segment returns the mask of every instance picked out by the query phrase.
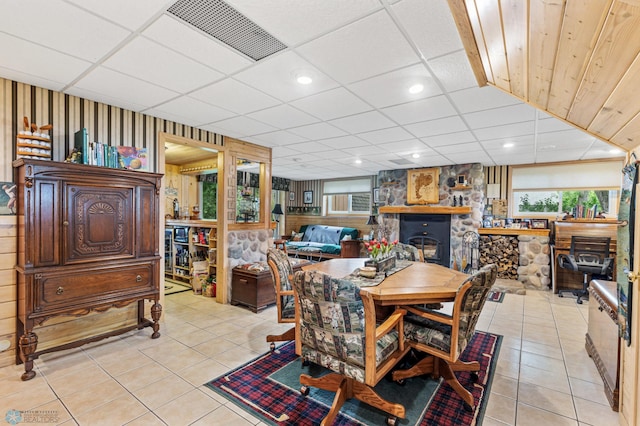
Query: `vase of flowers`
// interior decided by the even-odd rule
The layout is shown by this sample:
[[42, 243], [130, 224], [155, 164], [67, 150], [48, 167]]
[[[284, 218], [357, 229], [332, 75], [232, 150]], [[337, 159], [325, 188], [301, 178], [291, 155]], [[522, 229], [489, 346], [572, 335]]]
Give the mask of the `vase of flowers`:
[[379, 242], [375, 239], [364, 243], [369, 255], [369, 260], [365, 261], [365, 266], [375, 266], [378, 272], [383, 272], [395, 267], [396, 257], [391, 253], [391, 249], [399, 242], [397, 240], [389, 242], [386, 238], [382, 238]]

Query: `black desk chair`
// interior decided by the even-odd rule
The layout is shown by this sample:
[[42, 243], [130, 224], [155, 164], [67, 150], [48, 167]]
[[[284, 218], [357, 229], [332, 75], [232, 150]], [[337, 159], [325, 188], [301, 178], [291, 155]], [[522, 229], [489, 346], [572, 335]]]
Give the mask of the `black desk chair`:
[[606, 279], [610, 279], [612, 273], [613, 263], [613, 258], [609, 256], [610, 237], [572, 236], [572, 240], [569, 255], [563, 254], [558, 254], [558, 267], [583, 273], [583, 286], [582, 290], [558, 290], [559, 297], [563, 297], [563, 292], [572, 292], [577, 298], [577, 303], [582, 305], [582, 298], [588, 295], [589, 275], [596, 275]]

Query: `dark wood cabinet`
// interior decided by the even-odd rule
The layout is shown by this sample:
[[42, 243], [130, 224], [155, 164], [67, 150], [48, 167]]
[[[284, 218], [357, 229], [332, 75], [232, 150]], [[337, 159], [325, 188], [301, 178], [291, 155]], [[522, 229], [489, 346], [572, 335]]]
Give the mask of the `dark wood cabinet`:
[[341, 250], [341, 258], [356, 258], [360, 257], [361, 243], [363, 243], [359, 240], [340, 240]]
[[255, 313], [259, 312], [268, 306], [275, 303], [275, 291], [270, 270], [267, 268], [260, 271], [238, 268], [234, 268], [232, 272], [232, 293], [231, 304], [236, 305], [240, 304], [246, 306]]
[[[160, 337], [158, 321], [161, 317], [159, 263], [159, 195], [161, 175], [68, 163], [23, 159], [13, 162], [17, 172], [18, 196], [18, 259], [16, 268], [18, 281], [18, 311], [17, 332], [19, 349], [17, 362], [25, 363], [24, 381], [34, 378], [33, 361], [44, 353], [75, 347], [134, 329], [149, 326], [153, 329], [152, 338]], [[138, 304], [137, 324], [38, 351], [38, 338], [34, 328], [53, 317], [65, 315], [78, 316], [94, 311], [102, 312], [112, 307], [122, 307], [134, 302]], [[144, 300], [151, 300], [151, 320], [144, 318]]]

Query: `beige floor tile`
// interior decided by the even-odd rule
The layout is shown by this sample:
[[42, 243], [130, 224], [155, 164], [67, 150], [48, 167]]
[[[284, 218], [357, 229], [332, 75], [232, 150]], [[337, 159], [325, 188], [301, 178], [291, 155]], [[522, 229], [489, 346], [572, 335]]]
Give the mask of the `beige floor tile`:
[[556, 359], [563, 360], [563, 353], [559, 344], [554, 346], [524, 340], [522, 343], [522, 351], [524, 352], [536, 354], [545, 356]]
[[594, 383], [571, 377], [569, 379], [573, 396], [584, 399], [603, 405], [609, 404], [604, 391], [604, 386], [601, 381], [598, 385], [598, 383]]
[[508, 398], [516, 399], [518, 396], [518, 383], [517, 379], [512, 378], [495, 373], [491, 386], [491, 394], [498, 394]]
[[47, 380], [58, 396], [70, 395], [78, 391], [78, 389], [82, 389], [86, 388], [88, 379], [90, 376], [92, 387], [113, 379], [97, 365], [93, 365], [80, 373], [72, 372], [64, 376], [56, 376]]
[[545, 370], [525, 365], [521, 365], [520, 370], [520, 382], [528, 383], [544, 387], [568, 394], [570, 394], [570, 388], [568, 378], [565, 374], [551, 374]]
[[230, 341], [220, 337], [195, 346], [192, 348], [195, 350], [210, 358], [216, 358], [218, 354], [238, 347], [239, 346]]
[[161, 420], [170, 426], [180, 426], [190, 424], [205, 416], [219, 406], [211, 398], [197, 388], [173, 400], [154, 411]]
[[531, 366], [542, 370], [546, 370], [548, 374], [561, 374], [566, 375], [567, 373], [564, 361], [542, 355], [535, 354], [528, 352], [523, 352], [521, 356], [521, 365]]
[[21, 391], [14, 392], [0, 398], [0, 413], [5, 414], [1, 410], [1, 408], [21, 410], [32, 410], [39, 406], [58, 400], [58, 398], [45, 381], [38, 381], [33, 385], [28, 387], [22, 387]]
[[143, 388], [139, 389], [134, 392], [134, 396], [146, 406], [153, 410], [160, 407], [166, 403], [175, 399], [195, 389], [193, 385], [176, 375], [172, 374], [156, 382], [154, 382]]
[[573, 399], [570, 394], [563, 393], [539, 386], [522, 382], [518, 387], [518, 402], [558, 414], [567, 418], [576, 419], [576, 411], [574, 406]]
[[149, 412], [137, 418], [126, 424], [128, 426], [165, 426], [165, 423], [160, 420], [154, 413]]
[[486, 415], [485, 415], [483, 419], [482, 424], [484, 426], [499, 426], [514, 425], [514, 423], [505, 423], [501, 421], [494, 419], [493, 418]]
[[254, 359], [260, 355], [262, 355], [261, 353], [253, 352], [243, 347], [237, 347], [225, 352], [221, 353], [216, 356], [216, 360], [222, 364], [230, 368], [235, 368], [244, 364]]
[[594, 403], [591, 401], [576, 397], [574, 400], [579, 422], [591, 425], [614, 425], [618, 424], [619, 414], [611, 409], [610, 405], [605, 405]]
[[123, 425], [147, 413], [148, 409], [135, 398], [131, 395], [127, 395], [80, 414], [76, 418], [79, 424], [84, 425], [98, 425], [102, 426]]
[[166, 356], [158, 357], [157, 361], [173, 372], [177, 372], [190, 367], [207, 359], [207, 357], [194, 349], [188, 348], [183, 351], [167, 354]]
[[128, 395], [130, 393], [127, 390], [114, 380], [107, 380], [99, 386], [99, 392], [89, 391], [84, 387], [69, 395], [62, 396], [61, 399], [74, 417], [76, 417], [82, 413], [93, 409], [108, 402]]
[[122, 386], [132, 391], [142, 388], [155, 381], [157, 381], [171, 374], [171, 371], [160, 364], [153, 361], [152, 363], [148, 364], [143, 367], [133, 369], [117, 376], [116, 379]]
[[566, 417], [541, 409], [522, 403], [518, 403], [516, 424], [519, 426], [538, 426], [542, 425], [565, 426], [578, 426], [577, 420]]
[[120, 351], [115, 353], [110, 357], [101, 357], [98, 363], [106, 372], [112, 376], [116, 376], [133, 369], [142, 367], [154, 361], [138, 350], [130, 347], [129, 349]]
[[221, 406], [192, 424], [192, 426], [207, 426], [220, 424], [220, 425], [224, 424], [226, 426], [247, 426], [256, 424], [257, 420], [253, 421], [249, 421], [228, 408], [229, 407]]
[[175, 339], [188, 347], [192, 347], [200, 344], [206, 342], [211, 341], [217, 337], [205, 330], [197, 329], [196, 331], [186, 334], [174, 336]]
[[516, 416], [516, 407], [517, 401], [514, 399], [505, 397], [498, 394], [491, 394], [488, 400], [485, 415], [499, 421], [510, 425], [515, 424]]
[[206, 359], [206, 360], [192, 366], [176, 372], [176, 374], [196, 387], [200, 386], [216, 378], [229, 371], [228, 367], [220, 363], [214, 359]]

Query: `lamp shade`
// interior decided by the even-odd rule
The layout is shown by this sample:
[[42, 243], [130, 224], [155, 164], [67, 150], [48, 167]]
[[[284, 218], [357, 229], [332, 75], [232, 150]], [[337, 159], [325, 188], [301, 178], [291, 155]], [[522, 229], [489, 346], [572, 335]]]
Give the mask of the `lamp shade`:
[[376, 217], [374, 215], [370, 215], [368, 220], [366, 224], [367, 225], [378, 225]]
[[280, 215], [284, 214], [282, 209], [281, 204], [275, 204], [275, 205], [271, 213], [275, 215]]

